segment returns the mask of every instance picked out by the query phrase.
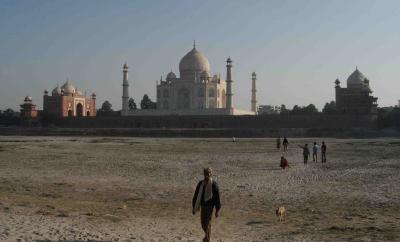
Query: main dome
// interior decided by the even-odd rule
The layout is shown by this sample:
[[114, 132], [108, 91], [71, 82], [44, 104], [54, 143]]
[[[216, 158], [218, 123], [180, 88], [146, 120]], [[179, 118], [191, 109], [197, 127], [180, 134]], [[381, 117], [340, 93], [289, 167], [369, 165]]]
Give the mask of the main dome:
[[196, 75], [199, 75], [205, 71], [208, 73], [210, 70], [210, 65], [208, 59], [200, 52], [194, 47], [191, 51], [186, 54], [181, 60], [179, 64], [180, 77], [183, 79], [194, 79]]

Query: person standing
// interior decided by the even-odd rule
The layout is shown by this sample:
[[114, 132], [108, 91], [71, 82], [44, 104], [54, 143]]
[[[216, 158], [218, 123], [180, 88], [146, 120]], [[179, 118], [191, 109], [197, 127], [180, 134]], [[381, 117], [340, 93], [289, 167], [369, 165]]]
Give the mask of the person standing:
[[203, 171], [204, 179], [198, 182], [192, 201], [192, 211], [193, 215], [199, 210], [201, 210], [201, 225], [205, 235], [202, 242], [209, 242], [211, 235], [211, 223], [213, 212], [214, 206], [216, 209], [215, 215], [216, 219], [219, 215], [219, 212], [221, 208], [219, 189], [218, 185], [212, 178], [212, 168], [205, 168]]
[[318, 146], [316, 142], [315, 141], [312, 149], [313, 155], [312, 153], [313, 159], [314, 160], [312, 161], [317, 162], [318, 150], [319, 147]]
[[288, 145], [289, 143], [286, 137], [284, 137], [283, 142], [283, 147], [284, 151], [287, 151]]
[[281, 139], [279, 136], [276, 141], [276, 145], [278, 152], [280, 150], [281, 144]]
[[321, 151], [321, 162], [324, 163], [326, 162], [326, 153], [327, 147], [324, 141], [322, 142]]
[[305, 144], [305, 146], [300, 146], [299, 144], [299, 147], [303, 149], [303, 155], [304, 161], [304, 165], [306, 165], [308, 161], [308, 156], [309, 158], [310, 152], [308, 146], [308, 144]]

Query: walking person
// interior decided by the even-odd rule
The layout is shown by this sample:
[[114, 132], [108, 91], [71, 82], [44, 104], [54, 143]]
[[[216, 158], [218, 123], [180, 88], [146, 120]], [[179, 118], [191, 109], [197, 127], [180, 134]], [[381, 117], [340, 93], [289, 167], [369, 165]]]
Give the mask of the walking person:
[[278, 152], [280, 150], [281, 144], [281, 139], [279, 136], [276, 141], [276, 145]]
[[283, 147], [284, 151], [287, 151], [288, 145], [289, 143], [287, 138], [285, 137], [284, 136], [283, 143]]
[[212, 168], [205, 168], [203, 171], [204, 175], [204, 179], [197, 184], [195, 192], [192, 201], [192, 211], [193, 215], [199, 210], [201, 210], [201, 225], [205, 235], [202, 242], [209, 242], [211, 235], [211, 223], [213, 212], [214, 207], [216, 208], [215, 215], [216, 219], [219, 215], [219, 212], [221, 208], [219, 189], [217, 184], [212, 178]]
[[315, 141], [312, 149], [312, 151], [313, 161], [316, 162], [317, 162], [318, 152], [318, 148], [319, 148], [316, 142]]
[[321, 162], [324, 163], [326, 162], [326, 153], [327, 147], [324, 141], [322, 142], [321, 151]]
[[310, 153], [308, 146], [308, 144], [305, 144], [305, 146], [300, 146], [299, 144], [299, 147], [303, 149], [303, 153], [304, 163], [305, 166], [307, 164]]

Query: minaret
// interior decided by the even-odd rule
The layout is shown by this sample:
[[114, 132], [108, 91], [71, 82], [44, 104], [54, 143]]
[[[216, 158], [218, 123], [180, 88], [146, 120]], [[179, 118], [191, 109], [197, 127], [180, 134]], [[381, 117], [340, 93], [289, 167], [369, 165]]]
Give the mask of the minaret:
[[257, 111], [256, 107], [257, 103], [256, 96], [256, 74], [254, 71], [252, 74], [252, 86], [251, 93], [252, 91], [251, 102], [251, 111], [255, 112]]
[[233, 79], [232, 81], [231, 75], [232, 61], [230, 57], [229, 57], [226, 62], [227, 62], [226, 68], [227, 66], [226, 86], [227, 84], [226, 91], [226, 108], [228, 109], [232, 109], [233, 106], [232, 101], [233, 92], [232, 89], [232, 85]]
[[335, 99], [336, 105], [337, 107], [341, 105], [341, 98], [340, 93], [341, 95], [340, 91], [341, 93], [340, 81], [338, 77], [334, 82], [335, 84]]
[[123, 87], [122, 104], [122, 115], [125, 115], [128, 111], [129, 93], [128, 73], [128, 66], [126, 62], [123, 66]]

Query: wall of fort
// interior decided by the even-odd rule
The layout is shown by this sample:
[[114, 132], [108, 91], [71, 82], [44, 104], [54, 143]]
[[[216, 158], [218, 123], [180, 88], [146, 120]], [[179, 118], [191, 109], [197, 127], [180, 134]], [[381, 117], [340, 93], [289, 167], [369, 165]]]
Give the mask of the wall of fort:
[[332, 129], [343, 128], [363, 128], [376, 129], [377, 115], [333, 115], [317, 114], [315, 115], [243, 115], [239, 116], [225, 115], [207, 115], [203, 116], [195, 115], [191, 116], [187, 115], [183, 116], [178, 115], [158, 116], [138, 116], [116, 117], [85, 117], [66, 119], [59, 119], [56, 123], [57, 126], [71, 128], [149, 128], [158, 129], [185, 128], [233, 129], [238, 129], [249, 128], [253, 129], [290, 128]]

